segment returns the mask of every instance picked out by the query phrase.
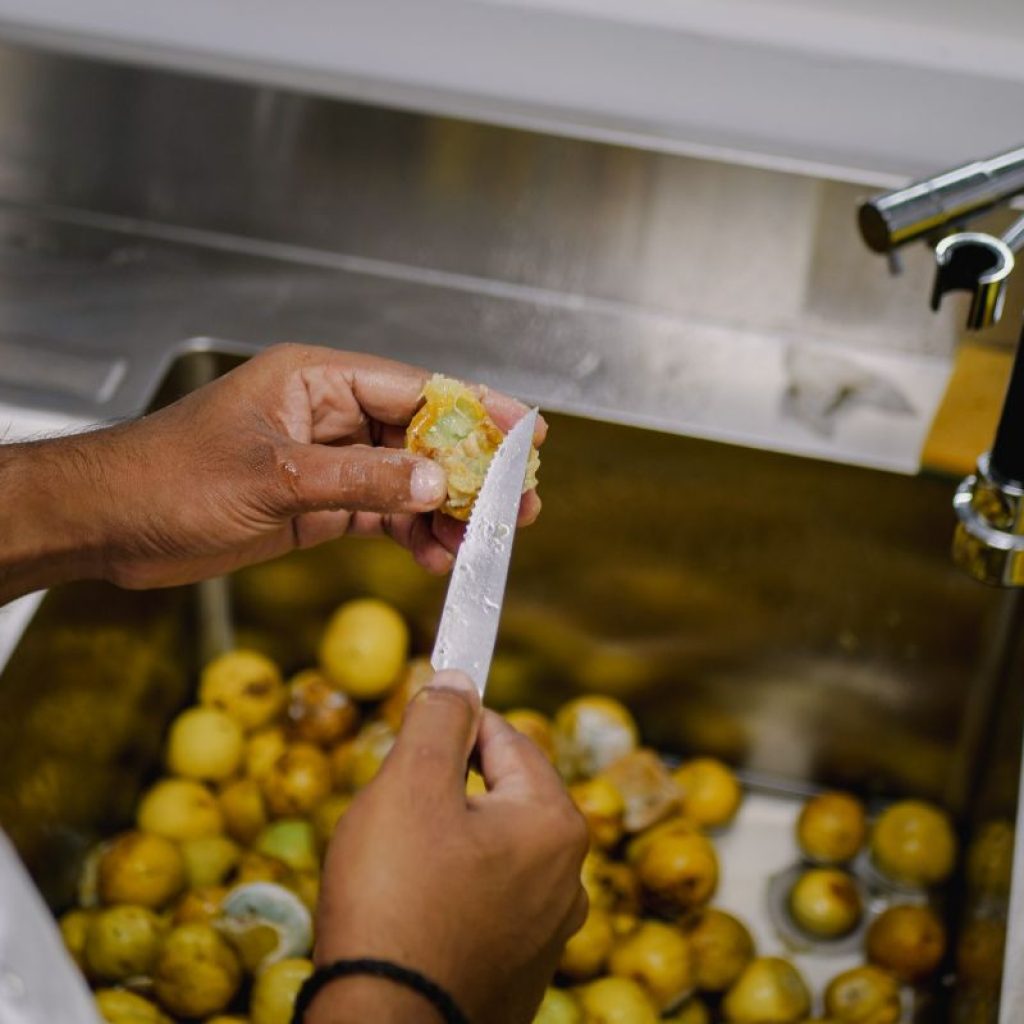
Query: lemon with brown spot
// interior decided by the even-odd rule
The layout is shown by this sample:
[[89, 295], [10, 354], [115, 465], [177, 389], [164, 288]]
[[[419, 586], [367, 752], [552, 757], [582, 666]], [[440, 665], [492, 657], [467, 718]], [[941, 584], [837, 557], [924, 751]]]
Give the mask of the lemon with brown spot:
[[210, 924], [191, 923], [175, 927], [167, 936], [160, 948], [153, 973], [154, 992], [161, 1005], [174, 1015], [188, 1018], [208, 1016], [220, 1012], [230, 1003], [240, 985], [242, 973], [238, 959], [229, 945]]
[[894, 977], [877, 967], [869, 965], [848, 970], [834, 978], [825, 989], [824, 999], [826, 1012], [840, 1024], [896, 1024], [902, 1019], [899, 985]]
[[717, 855], [711, 842], [700, 833], [662, 835], [644, 847], [635, 864], [635, 871], [649, 903], [660, 913], [673, 916], [689, 912], [705, 905], [713, 896], [718, 884], [719, 870]]
[[220, 914], [224, 899], [229, 891], [226, 887], [217, 885], [189, 889], [181, 898], [175, 906], [171, 922], [175, 925], [190, 923], [207, 923], [215, 921]]
[[272, 722], [281, 712], [288, 698], [279, 668], [272, 660], [261, 653], [251, 650], [237, 650], [228, 652], [214, 659], [202, 671], [199, 689], [199, 703], [228, 713], [247, 733]]
[[83, 956], [88, 974], [93, 978], [107, 982], [123, 981], [150, 973], [166, 929], [164, 922], [150, 909], [138, 906], [121, 905], [104, 909], [95, 913], [90, 920], [86, 933]]
[[288, 747], [277, 759], [270, 770], [261, 780], [264, 798], [271, 815], [277, 817], [299, 817], [309, 813], [331, 792], [331, 775], [329, 762], [325, 754], [317, 747], [310, 744], [296, 743]]
[[798, 843], [805, 854], [812, 860], [821, 864], [841, 864], [853, 859], [864, 844], [867, 834], [867, 818], [863, 803], [853, 795], [838, 790], [818, 794], [808, 800], [801, 810], [796, 829]]
[[325, 747], [333, 746], [355, 732], [358, 726], [360, 715], [357, 705], [347, 694], [334, 687], [319, 669], [307, 669], [294, 676], [288, 684], [288, 700], [285, 711], [289, 735], [292, 739]]
[[922, 981], [938, 968], [946, 949], [946, 930], [938, 916], [929, 907], [909, 905], [896, 905], [886, 909], [871, 924], [866, 935], [866, 951], [870, 962], [890, 972], [902, 981], [912, 984]]
[[860, 923], [863, 912], [863, 904], [858, 886], [850, 874], [838, 868], [813, 868], [802, 873], [791, 888], [788, 899], [788, 906], [792, 918], [803, 931], [819, 939], [832, 940], [848, 934]]
[[105, 904], [131, 904], [158, 909], [169, 903], [185, 887], [187, 869], [182, 853], [178, 846], [164, 837], [140, 831], [132, 831], [121, 835], [104, 848], [99, 859], [97, 881], [99, 900]]
[[245, 777], [228, 782], [219, 792], [218, 800], [227, 833], [238, 842], [244, 845], [252, 843], [265, 827], [269, 820], [261, 786], [254, 778]]

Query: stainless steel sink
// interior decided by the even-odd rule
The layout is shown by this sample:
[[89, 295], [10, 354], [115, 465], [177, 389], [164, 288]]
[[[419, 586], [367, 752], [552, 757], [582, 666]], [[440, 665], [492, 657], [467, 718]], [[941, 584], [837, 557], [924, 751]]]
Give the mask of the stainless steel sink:
[[[948, 556], [951, 522], [948, 479], [902, 476], [758, 451], [563, 415], [553, 415], [542, 471], [543, 517], [517, 544], [490, 696], [498, 707], [527, 704], [549, 710], [579, 691], [610, 692], [635, 710], [647, 741], [668, 754], [711, 753], [737, 764], [754, 791], [783, 799], [826, 784], [853, 788], [875, 805], [908, 794], [939, 801], [956, 816], [965, 844], [980, 825], [995, 819], [1015, 820], [1024, 726], [1024, 634], [1018, 597], [975, 584], [954, 569]], [[137, 791], [156, 771], [161, 732], [174, 712], [191, 698], [197, 666], [212, 650], [231, 642], [267, 649], [289, 671], [312, 661], [316, 635], [330, 609], [351, 594], [377, 594], [396, 604], [412, 623], [418, 649], [428, 650], [444, 586], [420, 572], [404, 553], [385, 543], [349, 541], [288, 557], [206, 586], [135, 595], [93, 583], [64, 587], [49, 593], [0, 678], [0, 817], [54, 908], [66, 904], [82, 853], [94, 839], [127, 823]], [[232, 364], [236, 357], [196, 352], [175, 362], [157, 401], [165, 401]], [[959, 990], [953, 985], [922, 1004], [920, 1019], [948, 1019]], [[971, 915], [959, 880], [948, 895], [954, 929]], [[1007, 907], [987, 905], [984, 913], [1001, 922]]]
[[[947, 382], [959, 318], [952, 309], [932, 318], [919, 302], [933, 271], [927, 251], [908, 253], [903, 281], [894, 285], [854, 233], [857, 185], [375, 108], [250, 84], [49, 54], [0, 44], [0, 403], [56, 414], [66, 424], [128, 417], [197, 386], [261, 344], [292, 338], [375, 352], [492, 384], [540, 403], [552, 414], [541, 479], [546, 511], [517, 546], [490, 697], [498, 705], [531, 704], [548, 709], [581, 690], [614, 693], [634, 709], [648, 741], [669, 755], [708, 751], [738, 765], [752, 790], [750, 832], [721, 838], [735, 908], [758, 914], [760, 883], [736, 887], [746, 865], [788, 848], [781, 809], [819, 785], [850, 786], [876, 806], [906, 794], [939, 801], [955, 816], [965, 848], [985, 822], [1016, 819], [1024, 721], [1024, 617], [1018, 597], [974, 584], [950, 564], [952, 481], [919, 473], [921, 445]], [[326, 613], [349, 594], [381, 594], [409, 616], [420, 650], [429, 647], [443, 590], [388, 544], [349, 542], [294, 556], [199, 587], [136, 595], [85, 583], [49, 593], [0, 674], [0, 816], [54, 909], [67, 904], [83, 850], [128, 820], [139, 788], [156, 772], [161, 732], [189, 698], [201, 659], [232, 641], [266, 648], [288, 669], [307, 663]], [[971, 903], [962, 872], [943, 898], [955, 937], [981, 919], [989, 943], [987, 984], [958, 984], [953, 954], [940, 984], [915, 1009], [919, 1020], [1024, 1021], [1024, 937], [1010, 928], [1001, 1011], [998, 978], [1008, 900]], [[859, 406], [825, 387], [824, 416], [794, 416], [792, 366], [807, 354], [879, 379], [901, 402]], [[22, 620], [0, 613], [0, 667]], [[1011, 896], [1024, 923], [1024, 852]], [[1006, 305], [1024, 303], [1021, 277]]]

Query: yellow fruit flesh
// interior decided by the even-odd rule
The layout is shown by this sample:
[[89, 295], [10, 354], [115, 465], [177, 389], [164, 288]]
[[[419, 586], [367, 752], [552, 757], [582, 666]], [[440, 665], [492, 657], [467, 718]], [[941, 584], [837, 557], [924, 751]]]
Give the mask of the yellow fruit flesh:
[[[466, 522], [485, 478], [487, 469], [504, 436], [474, 392], [459, 382], [436, 374], [426, 384], [423, 392], [424, 404], [411, 421], [406, 434], [406, 449], [436, 461], [445, 471], [448, 482], [448, 493], [442, 512]], [[534, 447], [530, 454], [524, 491], [535, 488], [540, 456]]]

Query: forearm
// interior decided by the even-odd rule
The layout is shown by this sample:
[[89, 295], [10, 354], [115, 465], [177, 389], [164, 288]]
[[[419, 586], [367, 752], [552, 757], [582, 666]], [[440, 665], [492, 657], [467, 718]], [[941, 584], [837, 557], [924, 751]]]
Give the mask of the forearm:
[[378, 1024], [443, 1024], [443, 1019], [435, 1008], [424, 997], [393, 982], [378, 978], [358, 976], [337, 980], [326, 986], [315, 999], [303, 1024], [365, 1024], [368, 1020]]
[[103, 494], [106, 484], [100, 468], [93, 456], [94, 440], [80, 436], [36, 442], [0, 445], [0, 605], [26, 593], [71, 580], [101, 576], [103, 561]]

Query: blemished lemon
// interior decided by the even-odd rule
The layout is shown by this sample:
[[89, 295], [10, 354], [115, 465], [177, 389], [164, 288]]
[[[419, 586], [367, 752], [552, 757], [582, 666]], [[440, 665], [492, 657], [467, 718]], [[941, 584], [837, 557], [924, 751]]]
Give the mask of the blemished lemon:
[[279, 668], [272, 660], [259, 652], [248, 650], [228, 651], [208, 663], [202, 672], [199, 689], [200, 703], [226, 712], [247, 732], [264, 726], [277, 717], [287, 700], [287, 694]]
[[204, 1017], [220, 1012], [231, 1002], [241, 982], [242, 970], [234, 951], [212, 926], [202, 923], [191, 923], [178, 926], [171, 931], [161, 946], [153, 973], [154, 991], [160, 1004], [172, 1014], [189, 1018]]
[[167, 838], [140, 831], [132, 831], [123, 834], [110, 843], [103, 851], [99, 859], [97, 880], [99, 900], [105, 904], [133, 904], [154, 909], [161, 909], [184, 888], [186, 881], [186, 865], [179, 847]]

